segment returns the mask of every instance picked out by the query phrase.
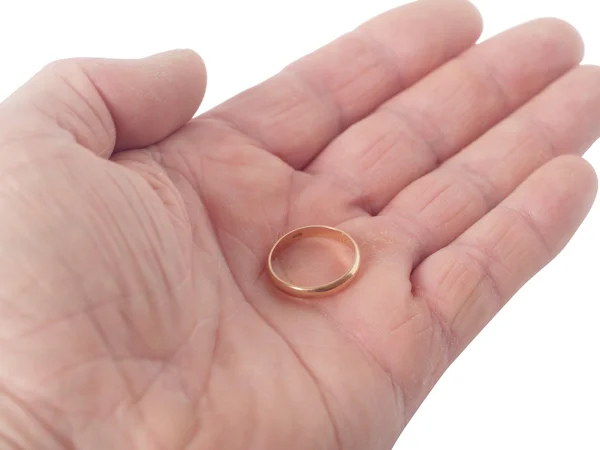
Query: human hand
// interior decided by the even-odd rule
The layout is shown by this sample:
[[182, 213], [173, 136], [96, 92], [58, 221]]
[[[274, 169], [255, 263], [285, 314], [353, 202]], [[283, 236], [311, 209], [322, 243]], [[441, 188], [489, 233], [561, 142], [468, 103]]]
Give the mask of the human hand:
[[[444, 370], [520, 286], [562, 249], [589, 209], [597, 187], [594, 172], [579, 156], [600, 133], [600, 72], [594, 67], [578, 67], [582, 52], [580, 39], [570, 27], [553, 19], [530, 23], [470, 49], [480, 33], [480, 20], [472, 5], [462, 1], [425, 1], [392, 11], [289, 67], [275, 77], [187, 123], [201, 100], [205, 83], [204, 66], [192, 52], [173, 52], [138, 61], [80, 60], [53, 63], [0, 106], [0, 448], [89, 449], [388, 449]], [[266, 255], [277, 237], [293, 228], [315, 223], [338, 226], [354, 236], [361, 248], [364, 264], [356, 281], [339, 295], [318, 301], [297, 301], [275, 291], [265, 272]]]

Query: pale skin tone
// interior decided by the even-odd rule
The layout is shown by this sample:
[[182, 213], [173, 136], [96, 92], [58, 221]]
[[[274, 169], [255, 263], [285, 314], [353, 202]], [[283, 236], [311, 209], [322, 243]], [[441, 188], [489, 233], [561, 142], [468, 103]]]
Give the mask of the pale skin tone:
[[[174, 51], [137, 61], [79, 59], [51, 64], [0, 105], [0, 449], [289, 449], [388, 450], [442, 373], [513, 294], [564, 247], [592, 205], [596, 189], [596, 174], [580, 156], [600, 134], [600, 69], [579, 66], [583, 46], [577, 33], [565, 23], [548, 19], [526, 24], [475, 46], [482, 25], [475, 7], [464, 1], [424, 1], [388, 12], [284, 70], [271, 79], [190, 121], [204, 93], [205, 71], [201, 59], [191, 51]], [[342, 293], [320, 301], [299, 301], [275, 291], [265, 272], [265, 259], [275, 239], [293, 228], [310, 224], [339, 226], [354, 237], [362, 248], [363, 264], [359, 277]]]

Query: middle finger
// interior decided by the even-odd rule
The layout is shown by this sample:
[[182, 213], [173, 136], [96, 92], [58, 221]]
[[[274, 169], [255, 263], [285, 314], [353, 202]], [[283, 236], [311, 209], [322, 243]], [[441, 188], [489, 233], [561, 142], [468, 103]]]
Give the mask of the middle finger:
[[333, 184], [353, 192], [355, 203], [374, 215], [381, 211], [396, 194], [413, 181], [431, 171], [580, 62], [583, 48], [579, 35], [570, 25], [555, 19], [540, 19], [508, 31], [470, 50], [390, 100], [369, 116], [351, 127], [322, 152], [306, 170], [329, 179]]

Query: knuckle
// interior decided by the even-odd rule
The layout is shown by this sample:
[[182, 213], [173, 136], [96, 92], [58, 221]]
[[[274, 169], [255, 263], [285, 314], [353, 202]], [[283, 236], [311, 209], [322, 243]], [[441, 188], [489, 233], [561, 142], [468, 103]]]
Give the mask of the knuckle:
[[39, 84], [42, 92], [37, 101], [36, 108], [59, 126], [72, 134], [80, 144], [88, 148], [99, 149], [99, 153], [110, 152], [114, 144], [114, 133], [115, 127], [109, 111], [95, 85], [85, 69], [81, 58], [73, 58], [54, 61], [45, 66], [37, 75]]

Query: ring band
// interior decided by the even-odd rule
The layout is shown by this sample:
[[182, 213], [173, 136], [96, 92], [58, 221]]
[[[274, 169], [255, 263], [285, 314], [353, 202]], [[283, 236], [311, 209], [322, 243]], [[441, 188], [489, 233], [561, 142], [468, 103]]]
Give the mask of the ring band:
[[[321, 297], [333, 294], [345, 288], [356, 276], [360, 266], [360, 251], [358, 246], [354, 239], [344, 231], [332, 227], [320, 225], [314, 225], [299, 228], [289, 232], [279, 239], [273, 246], [268, 257], [268, 269], [271, 280], [278, 289], [290, 295], [298, 297]], [[277, 275], [273, 268], [273, 257], [280, 251], [284, 249], [297, 240], [312, 237], [320, 237], [335, 240], [342, 243], [353, 250], [354, 254], [354, 260], [349, 270], [338, 278], [326, 284], [310, 287], [298, 286], [284, 280]]]

